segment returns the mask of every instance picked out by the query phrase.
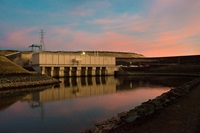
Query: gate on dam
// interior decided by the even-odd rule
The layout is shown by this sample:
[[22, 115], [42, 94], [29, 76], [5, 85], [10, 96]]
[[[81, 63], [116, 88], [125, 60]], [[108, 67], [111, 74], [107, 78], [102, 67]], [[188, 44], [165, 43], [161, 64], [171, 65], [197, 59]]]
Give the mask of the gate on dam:
[[54, 53], [43, 52], [39, 53], [34, 53], [32, 56], [32, 63], [31, 65], [38, 73], [45, 74], [52, 77], [57, 77], [76, 76], [91, 76], [110, 75], [114, 75], [114, 72], [118, 70], [118, 68], [115, 64], [115, 57], [103, 56], [99, 56], [79, 55], [70, 55], [66, 53]]

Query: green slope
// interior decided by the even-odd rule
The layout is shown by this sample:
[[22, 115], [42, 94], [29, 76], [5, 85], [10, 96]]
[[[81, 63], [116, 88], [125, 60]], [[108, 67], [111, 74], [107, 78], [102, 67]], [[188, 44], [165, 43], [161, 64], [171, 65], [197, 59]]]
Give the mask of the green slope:
[[3, 74], [28, 74], [29, 72], [16, 64], [12, 62], [4, 56], [0, 56], [0, 72], [1, 76]]

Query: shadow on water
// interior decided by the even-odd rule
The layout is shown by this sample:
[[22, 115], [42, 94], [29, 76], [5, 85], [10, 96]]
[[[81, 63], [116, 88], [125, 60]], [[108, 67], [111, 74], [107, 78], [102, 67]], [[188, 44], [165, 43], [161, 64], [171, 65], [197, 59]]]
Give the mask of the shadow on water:
[[0, 98], [0, 111], [4, 110], [16, 102], [22, 98], [22, 96], [15, 96], [11, 97], [8, 97]]

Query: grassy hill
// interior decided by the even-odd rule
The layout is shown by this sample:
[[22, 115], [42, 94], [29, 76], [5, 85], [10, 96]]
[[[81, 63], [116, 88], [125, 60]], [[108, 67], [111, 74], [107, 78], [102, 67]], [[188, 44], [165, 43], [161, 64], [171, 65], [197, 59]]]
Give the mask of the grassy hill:
[[9, 74], [28, 74], [29, 72], [16, 64], [12, 62], [4, 56], [0, 56], [0, 74], [4, 74], [2, 75]]
[[5, 56], [5, 55], [17, 52], [20, 52], [16, 50], [0, 50], [0, 56]]
[[120, 57], [128, 57], [132, 58], [130, 57], [137, 58], [141, 58], [145, 57], [141, 54], [134, 53], [130, 52], [122, 52], [108, 51], [44, 51], [48, 53], [48, 52], [51, 53], [64, 53], [74, 55], [80, 55], [84, 53], [82, 52], [84, 52], [85, 55], [90, 55], [90, 56], [94, 55], [97, 56], [95, 55], [101, 56], [105, 56]]
[[[139, 54], [131, 52], [123, 52], [107, 51], [97, 51], [99, 52], [95, 51], [42, 51], [48, 53], [64, 53], [74, 55], [79, 55], [83, 54], [83, 52], [86, 54], [84, 55], [90, 55], [90, 56], [94, 55], [97, 56], [95, 55], [104, 56], [120, 57], [129, 57], [138, 58], [142, 57], [140, 58], [145, 57], [141, 54]], [[20, 52], [16, 50], [0, 50], [0, 55], [4, 55], [5, 57], [5, 55], [17, 52]], [[22, 54], [28, 54], [32, 53], [32, 51], [21, 51]]]

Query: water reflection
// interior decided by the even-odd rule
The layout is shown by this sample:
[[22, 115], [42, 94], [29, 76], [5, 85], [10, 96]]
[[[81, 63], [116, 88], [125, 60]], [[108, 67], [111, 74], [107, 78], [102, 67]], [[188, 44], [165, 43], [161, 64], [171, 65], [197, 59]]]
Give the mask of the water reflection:
[[155, 87], [162, 86], [173, 88], [181, 85], [185, 83], [194, 79], [194, 77], [190, 77], [172, 76], [124, 76], [116, 78], [119, 80], [119, 84], [117, 84], [116, 89], [118, 91], [127, 89], [129, 90], [140, 87]]
[[78, 77], [68, 78], [60, 78], [61, 83], [53, 87], [40, 92], [36, 92], [28, 95], [24, 98], [30, 101], [46, 102], [50, 101], [54, 101], [66, 99], [71, 99], [75, 98], [92, 96], [110, 94], [118, 92], [116, 91], [121, 91], [134, 89], [142, 87], [155, 87], [164, 86], [172, 88], [176, 86], [180, 85], [188, 81], [191, 78], [187, 78], [173, 77], [120, 77], [116, 78], [112, 77], [98, 76], [100, 77], [82, 77], [76, 78]]
[[84, 97], [100, 95], [111, 94], [116, 92], [116, 85], [117, 85], [119, 81], [118, 80], [113, 78], [114, 77], [82, 77], [78, 78], [75, 77], [71, 78], [60, 78], [61, 83], [53, 87], [40, 92], [29, 94], [24, 98], [30, 101], [35, 101], [44, 102], [60, 100], [67, 99], [71, 99], [80, 97]]
[[131, 109], [145, 101], [154, 98], [159, 95], [167, 91], [172, 88], [190, 80], [192, 78], [169, 77], [120, 77], [116, 78], [112, 77], [91, 77], [83, 78], [85, 77], [75, 78], [60, 78], [61, 83], [55, 86], [48, 89], [43, 90], [39, 92], [34, 92], [22, 97], [18, 97], [8, 98], [4, 99], [0, 98], [0, 103], [2, 108], [0, 108], [0, 132], [50, 132], [54, 133], [59, 132], [68, 132], [73, 133], [79, 132], [94, 125], [97, 122], [116, 115], [117, 113]]

